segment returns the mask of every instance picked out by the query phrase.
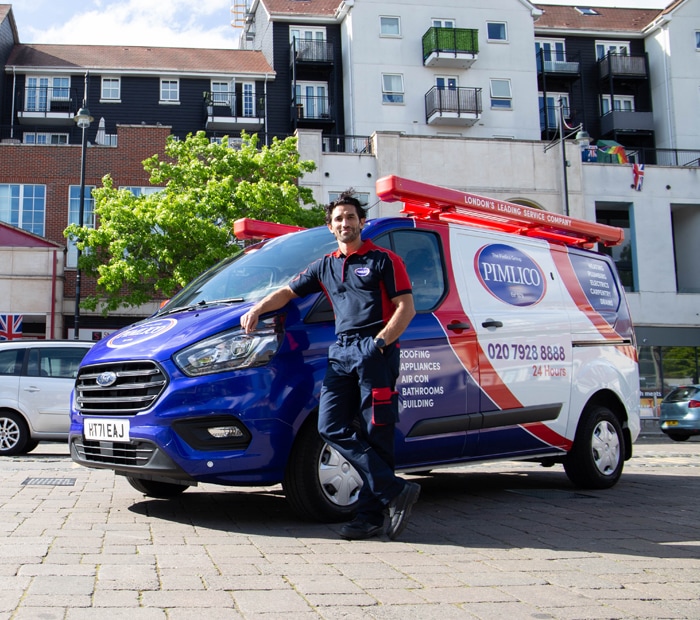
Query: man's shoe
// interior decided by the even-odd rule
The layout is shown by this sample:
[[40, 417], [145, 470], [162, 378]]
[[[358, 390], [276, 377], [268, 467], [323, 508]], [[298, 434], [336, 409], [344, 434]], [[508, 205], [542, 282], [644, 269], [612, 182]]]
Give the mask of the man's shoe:
[[383, 533], [384, 525], [375, 525], [374, 524], [359, 520], [354, 520], [342, 526], [339, 533], [341, 537], [350, 540], [359, 540], [368, 539]]
[[389, 524], [387, 530], [388, 537], [393, 540], [400, 535], [407, 525], [411, 513], [412, 507], [418, 499], [421, 488], [418, 484], [410, 482], [406, 482], [402, 490], [389, 505]]

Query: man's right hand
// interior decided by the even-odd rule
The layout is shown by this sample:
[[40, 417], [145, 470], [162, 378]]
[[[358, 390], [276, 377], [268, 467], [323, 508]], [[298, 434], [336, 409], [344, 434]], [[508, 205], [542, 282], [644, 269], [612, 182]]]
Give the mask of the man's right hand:
[[242, 315], [240, 320], [242, 328], [244, 329], [245, 333], [250, 333], [256, 329], [258, 322], [258, 318], [259, 314], [252, 309]]

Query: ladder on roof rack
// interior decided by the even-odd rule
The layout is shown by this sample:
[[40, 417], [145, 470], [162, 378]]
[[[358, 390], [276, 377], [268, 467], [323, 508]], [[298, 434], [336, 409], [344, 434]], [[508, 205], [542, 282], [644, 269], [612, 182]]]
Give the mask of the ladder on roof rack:
[[443, 187], [424, 183], [392, 175], [377, 179], [376, 186], [377, 197], [386, 202], [401, 201], [405, 204], [401, 212], [420, 219], [441, 221], [448, 223], [460, 223], [527, 236], [578, 247], [590, 248], [596, 243], [612, 246], [620, 244], [624, 238], [623, 229], [611, 226], [587, 221], [516, 204]]

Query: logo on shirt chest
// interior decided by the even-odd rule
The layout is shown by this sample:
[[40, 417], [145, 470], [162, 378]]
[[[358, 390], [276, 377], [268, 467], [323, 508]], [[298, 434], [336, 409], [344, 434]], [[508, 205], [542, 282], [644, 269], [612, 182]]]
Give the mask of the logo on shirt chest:
[[370, 275], [370, 268], [365, 266], [361, 267], [359, 267], [355, 268], [354, 273], [359, 277], [365, 277], [369, 275]]

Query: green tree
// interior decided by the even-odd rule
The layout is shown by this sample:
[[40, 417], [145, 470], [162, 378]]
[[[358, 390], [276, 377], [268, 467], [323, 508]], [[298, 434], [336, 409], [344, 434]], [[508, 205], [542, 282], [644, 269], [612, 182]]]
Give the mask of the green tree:
[[182, 141], [169, 136], [165, 149], [166, 159], [155, 155], [142, 162], [152, 184], [164, 188], [156, 193], [135, 196], [128, 190], [116, 189], [109, 174], [103, 180], [103, 187], [93, 190], [98, 228], [70, 225], [63, 233], [74, 240], [81, 251], [80, 266], [85, 275], [95, 277], [97, 284], [96, 295], [86, 297], [81, 305], [93, 310], [101, 305], [104, 312], [123, 306], [137, 306], [159, 297], [168, 297], [202, 271], [241, 249], [232, 233], [234, 220], [244, 217], [307, 227], [323, 224], [323, 212], [313, 200], [311, 189], [298, 186], [298, 178], [316, 168], [314, 161], [301, 161], [296, 146], [296, 138], [274, 139], [271, 145], [258, 148], [256, 135], [243, 135], [241, 149], [229, 148], [226, 138], [221, 144], [211, 143], [203, 131]]

